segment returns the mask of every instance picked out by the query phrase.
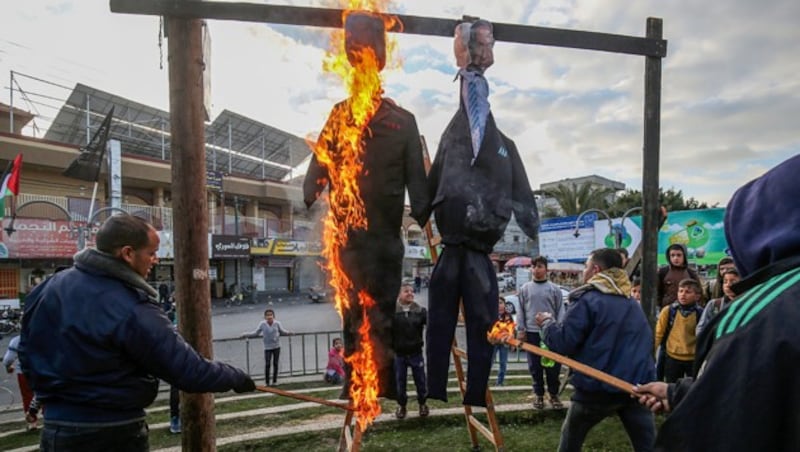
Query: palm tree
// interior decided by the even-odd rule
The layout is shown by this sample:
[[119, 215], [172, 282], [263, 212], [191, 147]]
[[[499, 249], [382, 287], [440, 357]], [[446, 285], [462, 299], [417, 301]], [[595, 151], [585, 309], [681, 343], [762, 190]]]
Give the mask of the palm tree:
[[555, 199], [563, 211], [565, 216], [569, 216], [578, 215], [585, 210], [593, 208], [604, 209], [608, 207], [607, 197], [615, 193], [615, 189], [608, 187], [600, 187], [589, 184], [583, 184], [579, 186], [573, 183], [568, 185], [560, 184], [554, 189], [540, 191], [542, 194]]

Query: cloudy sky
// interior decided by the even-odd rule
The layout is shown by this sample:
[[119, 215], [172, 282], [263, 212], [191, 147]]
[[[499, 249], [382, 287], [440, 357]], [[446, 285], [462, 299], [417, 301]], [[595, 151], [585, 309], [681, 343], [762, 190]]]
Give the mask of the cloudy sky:
[[[669, 50], [662, 67], [661, 186], [677, 188], [703, 202], [725, 204], [736, 187], [800, 150], [800, 60], [796, 54], [800, 41], [800, 2], [792, 0], [698, 2], [694, 0], [597, 1], [593, 0], [411, 0], [393, 3], [390, 12], [454, 19], [466, 14], [497, 22], [644, 36], [646, 17], [662, 17]], [[644, 57], [497, 42], [494, 65], [486, 72], [491, 88], [490, 100], [498, 125], [520, 148], [532, 186], [565, 178], [596, 174], [625, 183], [630, 188], [641, 189], [643, 118]], [[9, 102], [8, 83], [11, 70], [71, 87], [80, 82], [166, 111], [168, 104], [166, 45], [159, 49], [158, 17], [111, 14], [107, 0], [29, 0], [4, 4], [0, 16], [0, 73], [3, 89], [0, 102]], [[345, 95], [340, 80], [322, 73], [321, 64], [330, 29], [211, 21], [213, 116], [226, 108], [303, 137], [317, 134], [331, 106]], [[457, 107], [458, 86], [452, 81], [455, 70], [451, 39], [425, 36], [398, 35], [397, 68], [384, 71], [385, 93], [414, 114], [432, 152], [436, 150], [441, 133]], [[21, 89], [64, 99], [69, 93], [20, 76]], [[61, 102], [41, 97], [37, 108], [43, 117], [52, 116]], [[266, 3], [306, 6], [333, 6], [331, 0], [270, 1]]]

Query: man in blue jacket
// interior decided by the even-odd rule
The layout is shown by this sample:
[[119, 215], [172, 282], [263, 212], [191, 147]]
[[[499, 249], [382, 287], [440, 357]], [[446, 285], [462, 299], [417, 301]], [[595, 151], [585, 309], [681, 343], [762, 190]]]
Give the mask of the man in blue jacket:
[[[584, 272], [584, 284], [569, 294], [571, 302], [562, 323], [556, 323], [550, 313], [538, 313], [536, 319], [541, 328], [544, 342], [552, 351], [570, 356], [578, 361], [632, 383], [650, 382], [655, 376], [653, 354], [653, 334], [640, 305], [630, 297], [631, 286], [626, 273], [621, 269], [622, 257], [616, 249], [605, 248], [593, 251], [587, 260]], [[655, 434], [654, 416], [626, 393], [583, 374], [574, 374], [572, 384], [575, 388], [561, 434], [559, 452], [579, 452], [589, 430], [608, 416], [617, 414], [625, 427], [635, 451], [652, 451]]]
[[158, 235], [154, 228], [145, 221], [131, 215], [119, 215], [108, 218], [96, 235], [96, 249], [87, 248], [76, 254], [74, 267], [56, 274], [38, 286], [28, 295], [23, 318], [19, 354], [28, 381], [39, 399], [47, 406], [40, 445], [42, 451], [145, 451], [150, 449], [144, 408], [151, 404], [157, 395], [158, 380], [162, 379], [186, 392], [247, 392], [256, 389], [253, 380], [242, 371], [223, 363], [203, 358], [179, 336], [158, 304], [158, 294], [144, 279], [157, 261]]

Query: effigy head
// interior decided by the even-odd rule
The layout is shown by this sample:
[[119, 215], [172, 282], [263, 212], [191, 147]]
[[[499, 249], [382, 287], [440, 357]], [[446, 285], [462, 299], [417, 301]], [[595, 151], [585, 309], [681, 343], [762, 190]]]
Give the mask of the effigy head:
[[345, 49], [347, 54], [348, 60], [352, 66], [357, 67], [361, 66], [363, 52], [368, 51], [373, 51], [378, 66], [378, 70], [382, 70], [386, 62], [386, 35], [384, 22], [381, 17], [365, 12], [354, 12], [347, 15], [344, 26], [345, 32]]

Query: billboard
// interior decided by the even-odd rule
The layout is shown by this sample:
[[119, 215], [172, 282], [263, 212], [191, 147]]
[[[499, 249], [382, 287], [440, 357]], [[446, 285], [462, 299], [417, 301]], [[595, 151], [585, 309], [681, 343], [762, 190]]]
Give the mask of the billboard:
[[584, 263], [588, 255], [595, 247], [595, 223], [598, 219], [597, 214], [592, 212], [582, 216], [577, 226], [578, 237], [575, 236], [577, 216], [553, 218], [542, 220], [539, 230], [539, 254], [545, 256], [551, 261], [556, 262], [560, 261]]
[[724, 208], [709, 209], [669, 212], [667, 220], [658, 233], [658, 264], [664, 266], [667, 262], [665, 256], [666, 249], [672, 244], [679, 243], [685, 245], [688, 251], [688, 262], [700, 265], [716, 265], [720, 259], [728, 254], [728, 246], [724, 231]]

